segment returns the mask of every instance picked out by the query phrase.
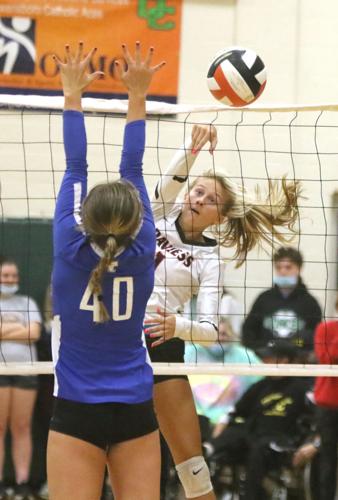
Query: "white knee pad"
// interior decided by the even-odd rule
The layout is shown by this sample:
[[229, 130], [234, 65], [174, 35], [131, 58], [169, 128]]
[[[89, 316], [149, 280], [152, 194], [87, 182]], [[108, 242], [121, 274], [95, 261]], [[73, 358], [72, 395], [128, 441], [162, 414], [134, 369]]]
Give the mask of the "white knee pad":
[[211, 483], [209, 470], [207, 464], [202, 456], [197, 456], [177, 465], [176, 468], [178, 475], [185, 492], [186, 498], [195, 498], [206, 494], [213, 490], [212, 484]]

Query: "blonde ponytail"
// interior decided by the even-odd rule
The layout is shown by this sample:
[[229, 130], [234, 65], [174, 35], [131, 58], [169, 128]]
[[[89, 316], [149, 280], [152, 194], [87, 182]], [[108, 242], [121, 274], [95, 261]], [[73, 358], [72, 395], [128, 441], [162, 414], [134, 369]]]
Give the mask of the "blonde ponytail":
[[[208, 172], [200, 177], [214, 178], [224, 189], [227, 199], [222, 211], [226, 221], [219, 227], [211, 229], [220, 245], [226, 248], [235, 247], [234, 258], [238, 260], [237, 267], [241, 266], [245, 260], [248, 252], [257, 246], [262, 246], [264, 241], [270, 244], [276, 240], [283, 244], [288, 243], [292, 240], [295, 233], [295, 225], [299, 217], [298, 202], [301, 192], [301, 186], [299, 181], [287, 181], [284, 176], [281, 181], [269, 181], [268, 193], [263, 197], [260, 187], [256, 186], [255, 195], [249, 193], [239, 185], [221, 175]], [[292, 235], [284, 234], [278, 231], [278, 228], [286, 228]]]

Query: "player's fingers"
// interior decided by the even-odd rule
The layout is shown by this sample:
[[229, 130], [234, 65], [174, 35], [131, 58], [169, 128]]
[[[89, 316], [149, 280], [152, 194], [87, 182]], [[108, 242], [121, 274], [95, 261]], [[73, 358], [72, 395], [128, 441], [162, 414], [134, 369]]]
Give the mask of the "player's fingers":
[[145, 329], [145, 334], [148, 335], [157, 334], [157, 333], [162, 331], [164, 326], [157, 324], [146, 328]]
[[151, 316], [152, 317], [145, 320], [144, 321], [144, 325], [151, 325], [153, 326], [158, 323], [158, 319], [159, 319], [157, 315], [155, 314], [154, 314]]
[[200, 151], [204, 145], [208, 142], [208, 138], [209, 136], [205, 129], [200, 129], [197, 135], [193, 144], [193, 148], [192, 149], [196, 152]]
[[62, 69], [65, 65], [59, 58], [59, 57], [54, 54], [52, 57], [56, 64], [59, 69]]
[[206, 132], [204, 126], [200, 125], [194, 125], [193, 131], [192, 134], [192, 149], [196, 150], [198, 147], [200, 143]]
[[90, 83], [94, 81], [103, 77], [104, 77], [104, 72], [100, 71], [97, 71], [93, 73], [89, 75], [88, 74], [88, 79]]
[[164, 335], [164, 331], [162, 327], [160, 330], [152, 333], [147, 333], [147, 335], [151, 338], [156, 338], [165, 336]]
[[122, 67], [120, 62], [119, 61], [115, 61], [114, 64], [114, 72], [115, 72], [118, 79], [121, 80], [124, 73], [124, 71]]
[[80, 41], [78, 45], [77, 54], [76, 52], [75, 60], [77, 63], [81, 61], [83, 52], [83, 41]]
[[198, 125], [195, 124], [193, 127], [191, 135], [192, 145], [192, 149], [194, 149], [194, 144], [196, 143], [196, 139], [198, 135], [199, 131], [199, 129]]
[[139, 41], [136, 41], [135, 48], [135, 63], [138, 65], [142, 64], [141, 63], [141, 45]]
[[122, 44], [122, 48], [124, 56], [125, 59], [128, 65], [129, 67], [129, 65], [134, 63], [134, 61], [130, 54], [127, 46], [125, 45], [127, 44]]
[[66, 44], [65, 47], [65, 59], [64, 57], [65, 63], [67, 63], [71, 62], [71, 53], [69, 44]]
[[81, 64], [82, 64], [83, 69], [87, 69], [90, 62], [94, 54], [96, 53], [97, 49], [96, 47], [95, 47], [91, 49], [87, 55], [86, 55]]
[[211, 138], [209, 151], [211, 154], [215, 151], [218, 141], [217, 135]]
[[158, 64], [151, 68], [153, 73], [157, 72], [158, 71], [163, 68], [166, 64], [166, 61], [162, 61], [162, 62]]
[[154, 51], [154, 47], [151, 46], [148, 50], [147, 56], [146, 56], [145, 61], [145, 65], [148, 69], [150, 66], [151, 62]]
[[151, 347], [153, 348], [164, 343], [164, 341], [163, 337], [159, 339], [153, 342], [152, 341]]

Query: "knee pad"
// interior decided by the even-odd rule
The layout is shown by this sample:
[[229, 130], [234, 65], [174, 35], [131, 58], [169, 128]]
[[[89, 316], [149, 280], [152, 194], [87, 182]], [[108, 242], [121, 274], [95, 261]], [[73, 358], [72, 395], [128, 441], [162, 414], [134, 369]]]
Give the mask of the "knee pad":
[[212, 491], [213, 489], [210, 478], [209, 470], [207, 464], [202, 456], [198, 456], [190, 458], [186, 461], [181, 463], [176, 466], [176, 470], [185, 492], [185, 496], [188, 498], [195, 498], [206, 494]]

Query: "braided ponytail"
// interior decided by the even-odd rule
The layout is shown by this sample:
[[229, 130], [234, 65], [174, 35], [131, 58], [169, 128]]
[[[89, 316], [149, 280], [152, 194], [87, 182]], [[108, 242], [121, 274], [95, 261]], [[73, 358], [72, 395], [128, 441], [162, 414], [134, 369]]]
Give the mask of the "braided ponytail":
[[108, 271], [111, 264], [117, 251], [118, 247], [115, 237], [113, 235], [109, 235], [106, 241], [106, 244], [104, 248], [104, 252], [99, 262], [92, 272], [89, 283], [93, 294], [97, 295], [99, 302], [99, 318], [98, 322], [107, 322], [110, 318], [107, 309], [103, 302], [102, 285], [102, 281], [104, 274]]

